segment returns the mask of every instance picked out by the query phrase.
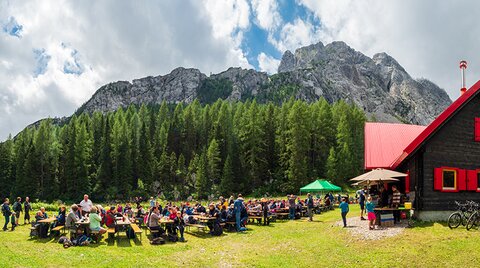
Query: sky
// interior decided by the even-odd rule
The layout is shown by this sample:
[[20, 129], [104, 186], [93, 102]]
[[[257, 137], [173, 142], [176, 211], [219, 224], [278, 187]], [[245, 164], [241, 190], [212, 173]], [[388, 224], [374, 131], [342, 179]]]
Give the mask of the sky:
[[453, 100], [459, 97], [460, 77], [458, 62], [463, 59], [469, 62], [466, 76], [468, 87], [480, 79], [480, 61], [479, 57], [480, 29], [478, 22], [480, 1], [390, 0], [198, 0], [146, 1], [108, 0], [97, 1], [35, 0], [16, 1], [12, 0], [0, 0], [0, 140], [6, 139], [9, 134], [15, 135], [27, 125], [43, 118], [68, 116], [91, 97], [101, 85], [118, 80], [130, 80], [151, 75], [165, 75], [178, 66], [198, 68], [205, 74], [222, 72], [229, 67], [251, 68], [274, 75], [285, 51], [320, 42], [327, 44], [333, 41], [343, 41], [356, 50], [370, 57], [379, 52], [385, 52], [392, 56], [415, 78], [427, 78], [446, 90]]

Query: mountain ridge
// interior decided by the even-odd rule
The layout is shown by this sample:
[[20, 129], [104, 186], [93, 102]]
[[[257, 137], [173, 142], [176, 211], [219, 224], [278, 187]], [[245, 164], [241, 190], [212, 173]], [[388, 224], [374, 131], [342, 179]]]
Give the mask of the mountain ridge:
[[269, 75], [264, 72], [236, 67], [231, 67], [222, 72], [208, 76], [197, 69], [180, 67], [174, 69], [166, 75], [149, 76], [129, 81], [112, 82], [102, 86], [77, 110], [76, 114], [95, 111], [106, 112], [131, 105], [152, 104], [159, 104], [164, 101], [171, 103], [189, 103], [197, 98], [203, 103], [210, 103], [219, 98], [235, 101], [242, 101], [255, 98], [260, 102], [281, 102], [292, 97], [310, 102], [325, 98], [329, 103], [341, 100], [357, 104], [370, 117], [382, 122], [400, 122], [423, 125], [428, 124], [452, 102], [446, 92], [432, 82], [424, 78], [414, 79], [407, 72], [395, 59], [386, 53], [377, 53], [371, 58], [355, 50], [341, 40], [325, 45], [321, 42], [296, 49], [294, 53], [287, 51], [283, 54], [277, 74]]

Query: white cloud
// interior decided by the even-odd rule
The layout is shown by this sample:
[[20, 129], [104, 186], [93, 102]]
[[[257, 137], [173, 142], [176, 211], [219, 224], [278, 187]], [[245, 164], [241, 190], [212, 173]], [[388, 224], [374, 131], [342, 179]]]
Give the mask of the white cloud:
[[[102, 85], [116, 80], [129, 80], [150, 75], [164, 74], [179, 66], [199, 68], [204, 73], [224, 71], [229, 66], [251, 67], [240, 48], [244, 30], [248, 29], [250, 9], [248, 3], [240, 0], [234, 1], [169, 1], [142, 3], [133, 1], [43, 1], [6, 1], [0, 1], [0, 141], [10, 133], [15, 134], [29, 124], [47, 116], [69, 116]], [[39, 60], [35, 58], [34, 49], [45, 49], [44, 53], [50, 57], [47, 64], [39, 64], [44, 68], [35, 78], [35, 72]], [[10, 23], [8, 27], [9, 31], [21, 26], [21, 38], [1, 30], [6, 22]], [[12, 20], [18, 25], [13, 27]]]
[[280, 60], [274, 58], [265, 54], [266, 53], [261, 52], [258, 56], [257, 58], [259, 63], [259, 66], [260, 70], [266, 72], [270, 74], [276, 73], [279, 65], [280, 64]]
[[283, 26], [279, 34], [279, 38], [274, 38], [273, 36], [269, 36], [269, 41], [281, 52], [285, 52], [286, 50], [295, 51], [295, 49], [315, 43], [316, 43], [320, 40], [322, 36], [314, 26], [309, 22], [301, 19], [297, 19], [292, 23], [288, 23]]
[[343, 0], [330, 1], [300, 0], [300, 2], [314, 12], [321, 22], [321, 28], [322, 42], [329, 42], [335, 40], [342, 40], [354, 48], [371, 56], [375, 53], [385, 51], [399, 61], [413, 77], [427, 77], [445, 89], [454, 100], [458, 97], [460, 84], [458, 64], [459, 60], [466, 59], [470, 63], [467, 74], [469, 79], [467, 84], [472, 85], [480, 78], [480, 57], [478, 53], [478, 47], [480, 32], [477, 11], [480, 7], [480, 2], [463, 0], [459, 1], [436, 1], [394, 0], [390, 1], [370, 0], [365, 1]]
[[256, 24], [260, 26], [263, 29], [270, 31], [277, 29], [282, 23], [282, 19], [278, 9], [277, 1], [273, 0], [252, 0], [251, 2], [254, 13], [256, 17]]

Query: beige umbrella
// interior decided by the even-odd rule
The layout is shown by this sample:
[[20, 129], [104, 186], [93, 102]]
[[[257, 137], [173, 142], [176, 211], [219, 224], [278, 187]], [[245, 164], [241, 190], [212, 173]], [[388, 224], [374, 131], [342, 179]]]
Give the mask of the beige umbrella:
[[355, 186], [362, 185], [360, 186], [367, 185], [374, 185], [386, 183], [392, 182], [396, 182], [400, 180], [393, 178], [381, 178], [379, 179], [367, 179], [360, 181], [358, 181], [352, 184], [354, 186]]
[[384, 169], [378, 168], [380, 169], [375, 169], [356, 177], [350, 180], [351, 181], [360, 181], [369, 180], [371, 181], [381, 179], [386, 180], [384, 179], [399, 177], [405, 177], [408, 175], [407, 174], [395, 171]]

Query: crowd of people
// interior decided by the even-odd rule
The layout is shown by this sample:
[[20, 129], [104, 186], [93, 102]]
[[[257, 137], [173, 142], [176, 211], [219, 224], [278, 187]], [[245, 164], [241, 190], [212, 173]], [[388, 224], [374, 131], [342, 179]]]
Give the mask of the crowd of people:
[[[12, 232], [19, 223], [19, 218], [23, 215], [23, 224], [32, 224], [38, 237], [47, 237], [49, 232], [51, 233], [55, 227], [64, 226], [73, 236], [94, 232], [100, 235], [106, 233], [108, 228], [116, 228], [116, 221], [119, 217], [123, 217], [131, 222], [148, 227], [154, 239], [160, 236], [168, 236], [173, 241], [185, 241], [184, 236], [185, 225], [199, 224], [197, 215], [209, 217], [207, 224], [211, 235], [222, 235], [224, 223], [229, 223], [235, 230], [240, 232], [245, 231], [249, 216], [254, 217], [265, 225], [270, 224], [272, 216], [279, 212], [288, 211], [288, 218], [292, 220], [300, 218], [302, 214], [302, 210], [306, 208], [309, 222], [313, 220], [314, 209], [320, 205], [332, 206], [335, 200], [331, 193], [322, 198], [318, 194], [315, 198], [310, 192], [305, 200], [292, 194], [283, 199], [270, 199], [264, 198], [245, 201], [240, 193], [235, 199], [232, 195], [228, 199], [221, 196], [216, 202], [211, 202], [205, 206], [200, 202], [184, 202], [178, 203], [168, 202], [162, 206], [153, 196], [147, 201], [148, 207], [142, 207], [143, 198], [139, 197], [134, 198], [134, 207], [131, 202], [124, 205], [119, 203], [105, 208], [92, 202], [86, 193], [78, 204], [71, 205], [68, 211], [66, 205], [60, 205], [57, 213], [53, 215], [56, 220], [44, 221], [50, 217], [43, 206], [34, 214], [35, 221], [30, 222], [30, 213], [32, 209], [28, 196], [23, 203], [20, 196], [11, 207], [7, 197], [2, 206], [2, 211], [5, 218], [5, 224], [3, 230], [6, 231], [10, 222]], [[88, 220], [88, 230], [78, 224], [81, 220]], [[162, 218], [168, 220], [168, 224], [162, 225], [160, 223]]]

